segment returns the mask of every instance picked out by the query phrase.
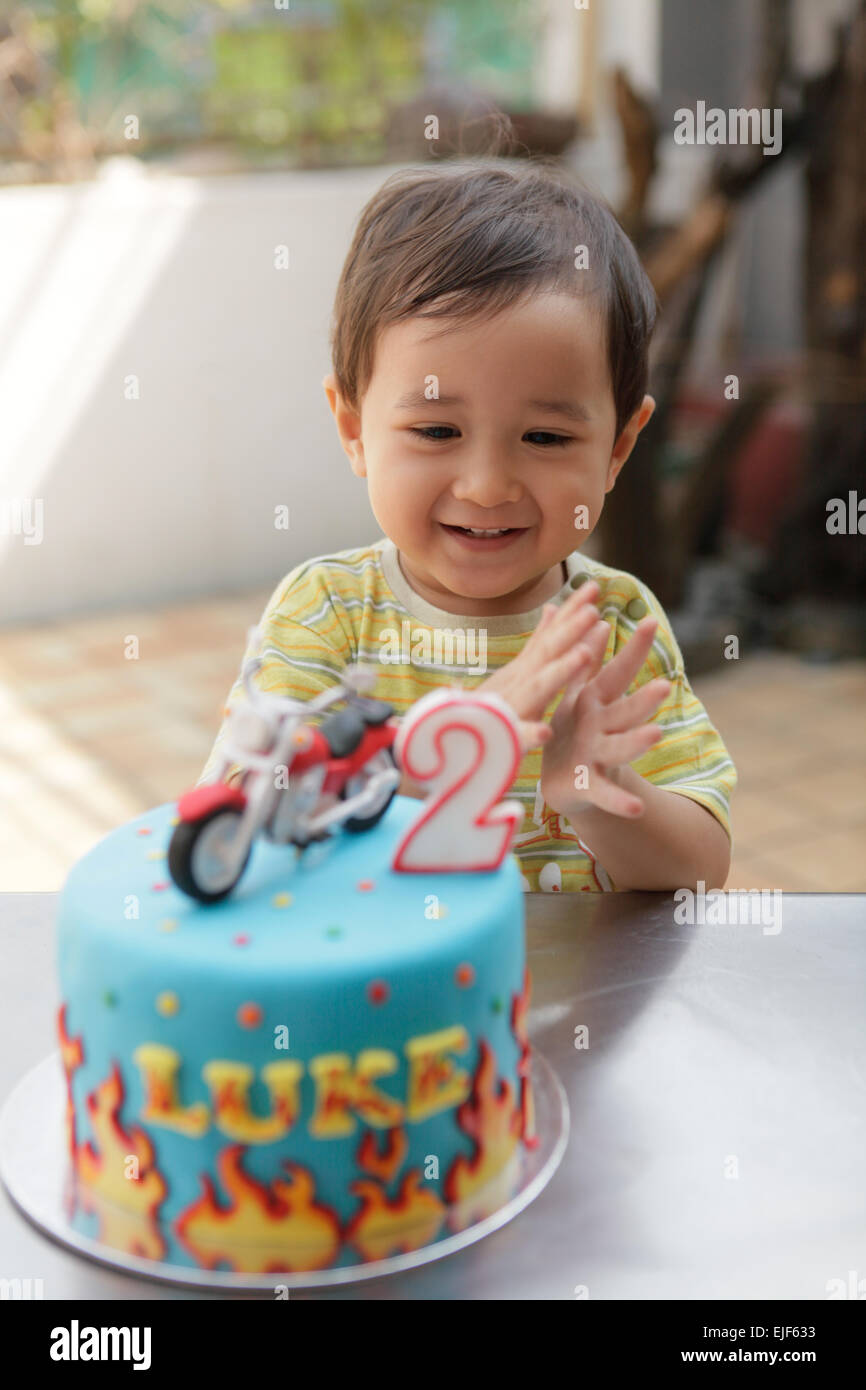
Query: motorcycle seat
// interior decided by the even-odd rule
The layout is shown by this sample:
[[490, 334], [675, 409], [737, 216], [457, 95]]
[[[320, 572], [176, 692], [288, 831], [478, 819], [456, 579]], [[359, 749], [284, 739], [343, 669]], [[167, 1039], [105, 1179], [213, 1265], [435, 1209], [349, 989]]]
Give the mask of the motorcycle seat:
[[348, 709], [330, 715], [320, 724], [319, 731], [326, 741], [333, 757], [338, 758], [348, 757], [359, 745], [364, 735], [366, 726], [363, 718], [352, 709]]
[[392, 705], [374, 698], [359, 696], [352, 701], [352, 707], [361, 717], [366, 725], [376, 727], [383, 725], [393, 715], [394, 710]]

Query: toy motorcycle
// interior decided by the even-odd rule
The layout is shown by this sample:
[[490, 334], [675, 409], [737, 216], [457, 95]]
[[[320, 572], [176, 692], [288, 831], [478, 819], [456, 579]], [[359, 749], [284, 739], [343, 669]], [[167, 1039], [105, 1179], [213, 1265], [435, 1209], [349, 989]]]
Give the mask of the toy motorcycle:
[[[203, 903], [217, 903], [233, 890], [245, 870], [255, 838], [260, 834], [275, 844], [293, 844], [301, 848], [341, 826], [353, 833], [371, 828], [383, 817], [401, 781], [392, 750], [399, 728], [391, 705], [362, 695], [375, 681], [374, 673], [356, 665], [346, 669], [339, 684], [306, 702], [260, 692], [252, 681], [263, 660], [257, 657], [245, 663], [241, 678], [249, 703], [231, 712], [215, 779], [184, 794], [178, 802], [179, 819], [169, 844], [168, 868], [179, 889]], [[347, 701], [347, 709], [329, 715], [316, 727], [303, 721], [339, 700]], [[244, 771], [237, 785], [222, 780], [231, 764], [239, 764]]]

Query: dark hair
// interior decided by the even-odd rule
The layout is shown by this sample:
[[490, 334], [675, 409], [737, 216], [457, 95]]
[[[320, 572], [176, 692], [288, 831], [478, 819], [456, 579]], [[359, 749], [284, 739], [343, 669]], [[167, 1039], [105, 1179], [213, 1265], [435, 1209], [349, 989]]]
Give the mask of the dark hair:
[[[608, 206], [557, 167], [540, 160], [525, 164], [464, 160], [436, 167], [411, 167], [392, 174], [362, 210], [337, 288], [331, 337], [333, 369], [342, 396], [357, 410], [371, 378], [376, 339], [383, 326], [414, 315], [468, 317], [505, 308], [531, 291], [546, 289], [575, 294], [600, 293], [606, 309], [609, 367], [616, 412], [616, 436], [643, 400], [648, 379], [648, 349], [658, 307], [655, 293], [632, 245]], [[588, 247], [588, 269], [575, 271], [575, 247]]]

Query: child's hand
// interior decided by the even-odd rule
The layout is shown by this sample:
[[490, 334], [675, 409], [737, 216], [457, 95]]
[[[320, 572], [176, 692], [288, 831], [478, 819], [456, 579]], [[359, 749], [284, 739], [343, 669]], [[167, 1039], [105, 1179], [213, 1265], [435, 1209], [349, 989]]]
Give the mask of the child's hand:
[[624, 693], [648, 657], [658, 623], [650, 616], [639, 623], [631, 638], [607, 665], [602, 665], [604, 648], [598, 649], [594, 635], [590, 640], [593, 650], [593, 665], [589, 672], [581, 669], [564, 694], [551, 720], [551, 736], [543, 751], [541, 791], [545, 801], [556, 812], [570, 818], [590, 805], [623, 817], [639, 817], [643, 811], [642, 798], [617, 785], [617, 769], [641, 757], [663, 734], [662, 727], [648, 722], [670, 691], [670, 681], [655, 678], [627, 697]]
[[[553, 730], [542, 718], [549, 703], [574, 680], [590, 672], [601, 629], [606, 636], [610, 629], [599, 617], [595, 602], [599, 592], [599, 584], [588, 580], [560, 605], [545, 604], [540, 622], [517, 656], [505, 666], [473, 689], [480, 691], [493, 691], [507, 701], [518, 717], [521, 744], [524, 752], [547, 742], [553, 737]], [[596, 636], [588, 645], [580, 639], [588, 639], [593, 632]]]

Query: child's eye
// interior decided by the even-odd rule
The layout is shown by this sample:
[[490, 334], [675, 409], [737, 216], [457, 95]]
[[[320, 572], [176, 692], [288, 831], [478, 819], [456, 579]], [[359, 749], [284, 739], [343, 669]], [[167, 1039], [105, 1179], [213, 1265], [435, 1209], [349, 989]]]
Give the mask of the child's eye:
[[558, 446], [564, 446], [571, 443], [571, 439], [567, 436], [560, 435], [545, 431], [529, 431], [524, 437], [535, 443], [540, 443], [543, 447]]
[[[572, 442], [570, 437], [560, 435], [546, 431], [531, 431], [526, 434], [525, 438], [544, 447], [563, 447]], [[434, 441], [442, 441], [455, 437], [457, 433], [453, 427], [441, 425], [428, 427], [411, 427], [411, 432], [420, 437]]]
[[[426, 439], [435, 440], [440, 440], [454, 436], [455, 432], [452, 427], [441, 425], [440, 426], [424, 427], [411, 427], [411, 432]], [[450, 434], [437, 433], [437, 431], [450, 431]]]

